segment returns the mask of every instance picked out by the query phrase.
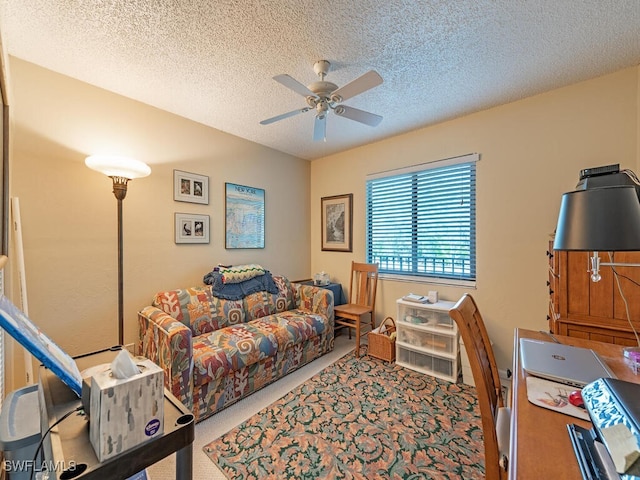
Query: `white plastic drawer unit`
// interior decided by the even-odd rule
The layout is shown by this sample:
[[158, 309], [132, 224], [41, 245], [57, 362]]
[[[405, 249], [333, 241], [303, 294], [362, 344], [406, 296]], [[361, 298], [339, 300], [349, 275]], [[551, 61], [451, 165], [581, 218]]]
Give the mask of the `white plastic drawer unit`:
[[[451, 308], [454, 304], [451, 302], [446, 302], [442, 301], [435, 304], [431, 304], [407, 305], [408, 302], [402, 301], [402, 303], [398, 303], [399, 313], [399, 320], [411, 325], [446, 328], [450, 330], [455, 325], [448, 313], [449, 308], [444, 309], [443, 304], [451, 303]], [[434, 308], [439, 306], [439, 310]]]
[[453, 381], [454, 374], [456, 363], [451, 359], [447, 359], [424, 353], [407, 347], [401, 346], [397, 352], [396, 362], [401, 365], [414, 370], [433, 376], [447, 380]]
[[422, 327], [407, 324], [403, 324], [401, 329], [398, 333], [397, 340], [408, 345], [421, 348], [437, 354], [444, 354], [453, 357], [457, 352], [457, 348], [456, 344], [457, 340], [456, 333], [450, 325], [447, 332], [442, 333], [431, 330], [427, 330]]
[[400, 299], [396, 302], [398, 310], [396, 352], [396, 364], [449, 381], [456, 382], [460, 379], [461, 368], [459, 346], [459, 336], [457, 327], [447, 312], [454, 306], [454, 302], [441, 301], [433, 304], [421, 304]]

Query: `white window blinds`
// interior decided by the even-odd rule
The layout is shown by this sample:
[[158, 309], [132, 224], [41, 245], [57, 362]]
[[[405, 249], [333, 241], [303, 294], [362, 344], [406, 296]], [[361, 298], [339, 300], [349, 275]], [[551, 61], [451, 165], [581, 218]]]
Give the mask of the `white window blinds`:
[[476, 280], [476, 171], [477, 153], [442, 161], [369, 176], [366, 185], [367, 202], [366, 245], [368, 262], [378, 264], [381, 273], [463, 280]]

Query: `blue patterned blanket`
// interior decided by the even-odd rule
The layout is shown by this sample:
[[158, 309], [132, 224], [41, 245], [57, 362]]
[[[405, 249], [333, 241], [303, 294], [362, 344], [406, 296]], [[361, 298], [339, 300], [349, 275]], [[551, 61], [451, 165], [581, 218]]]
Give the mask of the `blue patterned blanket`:
[[270, 272], [266, 270], [265, 274], [237, 283], [223, 283], [222, 274], [214, 270], [206, 274], [203, 279], [204, 283], [212, 286], [212, 290], [214, 295], [220, 298], [228, 300], [239, 300], [250, 294], [261, 291], [266, 291], [272, 294], [278, 294], [278, 289]]

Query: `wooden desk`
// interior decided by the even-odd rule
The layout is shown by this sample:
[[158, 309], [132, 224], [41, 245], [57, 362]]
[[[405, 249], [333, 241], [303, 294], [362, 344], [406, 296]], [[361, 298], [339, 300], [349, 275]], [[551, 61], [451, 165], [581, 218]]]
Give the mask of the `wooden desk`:
[[[519, 338], [532, 338], [547, 341], [552, 341], [546, 334], [529, 330], [516, 329], [515, 333], [512, 406], [511, 415], [511, 433], [509, 478], [513, 480], [534, 480], [552, 478], [567, 480], [581, 480], [582, 476], [580, 472], [566, 427], [569, 422], [588, 428], [592, 427], [590, 422], [539, 407], [528, 401], [526, 389], [526, 374], [520, 366]], [[554, 335], [561, 343], [593, 349], [600, 355], [619, 379], [640, 383], [640, 376], [636, 376], [625, 362], [623, 356], [623, 346], [558, 335]]]

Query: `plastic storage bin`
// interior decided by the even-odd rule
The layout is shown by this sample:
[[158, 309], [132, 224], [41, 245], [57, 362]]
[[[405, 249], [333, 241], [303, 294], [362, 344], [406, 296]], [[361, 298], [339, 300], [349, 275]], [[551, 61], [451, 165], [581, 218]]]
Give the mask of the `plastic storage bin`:
[[442, 300], [432, 304], [411, 302], [403, 299], [397, 299], [398, 318], [396, 325], [397, 334], [396, 349], [396, 364], [448, 381], [457, 382], [460, 376], [460, 366], [459, 335], [457, 326], [448, 313], [455, 303]]
[[0, 414], [0, 448], [5, 452], [5, 468], [8, 480], [28, 480], [34, 467], [33, 461], [37, 446], [41, 438], [40, 425], [40, 418], [37, 385], [31, 385], [12, 392], [4, 400]]

